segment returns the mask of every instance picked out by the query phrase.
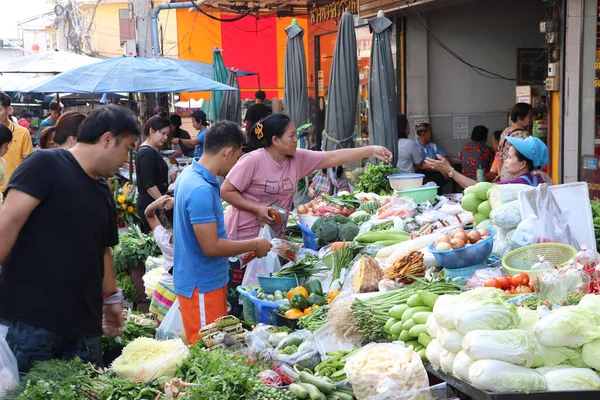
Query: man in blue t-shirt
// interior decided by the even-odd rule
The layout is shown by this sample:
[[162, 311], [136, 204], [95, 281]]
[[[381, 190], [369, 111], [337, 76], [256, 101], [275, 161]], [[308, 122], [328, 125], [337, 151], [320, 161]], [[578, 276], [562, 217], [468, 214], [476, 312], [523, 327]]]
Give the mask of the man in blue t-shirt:
[[39, 139], [41, 133], [45, 128], [54, 126], [61, 114], [62, 109], [60, 104], [54, 102], [50, 103], [50, 116], [42, 121], [39, 126], [37, 132], [37, 139]]
[[206, 132], [208, 127], [207, 117], [205, 112], [198, 110], [191, 114], [193, 128], [199, 131], [195, 139], [189, 139], [173, 138], [172, 143], [177, 144], [182, 144], [185, 146], [194, 147], [193, 158], [197, 160], [202, 156]]
[[201, 328], [228, 314], [226, 292], [229, 275], [229, 265], [228, 258], [249, 252], [254, 251], [258, 257], [264, 257], [271, 248], [271, 243], [263, 238], [240, 241], [229, 241], [226, 231], [219, 184], [216, 177], [226, 175], [238, 160], [245, 138], [238, 125], [228, 121], [218, 121], [205, 133], [203, 155], [183, 171], [177, 181], [175, 190], [174, 227], [174, 289], [178, 297], [188, 344], [194, 344], [200, 339], [199, 332]]

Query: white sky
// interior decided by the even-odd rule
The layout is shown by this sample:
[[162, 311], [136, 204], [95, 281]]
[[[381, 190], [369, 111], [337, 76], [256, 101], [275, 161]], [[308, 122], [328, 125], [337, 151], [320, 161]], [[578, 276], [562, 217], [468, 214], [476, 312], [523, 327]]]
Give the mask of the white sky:
[[[48, 4], [47, 0], [0, 0], [0, 38], [15, 39], [19, 39], [18, 30], [18, 22], [27, 18], [39, 15], [52, 10], [53, 8], [51, 4]], [[38, 25], [33, 21], [31, 26]]]

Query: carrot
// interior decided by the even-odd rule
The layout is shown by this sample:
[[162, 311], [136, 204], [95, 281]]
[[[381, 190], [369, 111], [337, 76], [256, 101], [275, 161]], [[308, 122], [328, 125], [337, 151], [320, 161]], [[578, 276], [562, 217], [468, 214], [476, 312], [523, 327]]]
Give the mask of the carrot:
[[344, 248], [348, 245], [348, 242], [334, 242], [330, 245], [332, 246], [332, 251], [335, 251]]

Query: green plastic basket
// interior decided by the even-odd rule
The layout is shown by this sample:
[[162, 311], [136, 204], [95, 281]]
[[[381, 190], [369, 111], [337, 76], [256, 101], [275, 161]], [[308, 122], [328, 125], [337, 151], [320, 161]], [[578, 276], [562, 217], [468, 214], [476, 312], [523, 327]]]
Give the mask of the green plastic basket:
[[419, 204], [429, 200], [435, 199], [437, 195], [438, 186], [433, 186], [429, 187], [423, 187], [415, 189], [396, 191], [396, 195], [403, 197], [408, 197], [412, 199], [417, 204]]
[[535, 277], [540, 275], [546, 271], [542, 270], [531, 271], [531, 267], [538, 262], [538, 256], [543, 255], [545, 260], [557, 265], [563, 266], [576, 256], [577, 250], [571, 246], [558, 243], [542, 243], [522, 247], [512, 251], [502, 258], [502, 263], [503, 267], [510, 275], [514, 275], [523, 272], [527, 273], [531, 277]]

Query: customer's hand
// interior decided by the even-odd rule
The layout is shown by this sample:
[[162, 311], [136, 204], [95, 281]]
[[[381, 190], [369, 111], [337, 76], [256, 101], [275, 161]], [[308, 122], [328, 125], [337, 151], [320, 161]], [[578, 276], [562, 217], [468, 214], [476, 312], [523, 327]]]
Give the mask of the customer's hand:
[[172, 138], [172, 144], [180, 144], [180, 139], [178, 138]]
[[391, 162], [393, 159], [393, 154], [386, 148], [382, 146], [374, 145], [375, 146], [371, 146], [373, 150], [373, 152], [372, 156], [373, 156], [385, 162]]
[[257, 238], [256, 240], [255, 249], [254, 251], [257, 257], [260, 258], [266, 256], [270, 250], [272, 246], [271, 242], [267, 240], [264, 238]]
[[276, 222], [275, 221], [274, 219], [268, 215], [268, 213], [271, 209], [271, 207], [267, 207], [259, 206], [256, 211], [255, 215], [260, 223], [262, 228], [265, 224], [272, 225]]
[[438, 154], [436, 156], [438, 160], [427, 157], [425, 160], [425, 170], [433, 170], [441, 172], [446, 175], [454, 170], [448, 159]]
[[105, 335], [110, 336], [118, 336], [123, 332], [124, 319], [122, 313], [123, 308], [122, 304], [119, 303], [115, 304], [109, 304], [103, 306], [103, 330]]

